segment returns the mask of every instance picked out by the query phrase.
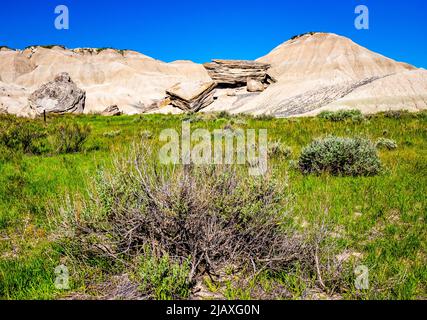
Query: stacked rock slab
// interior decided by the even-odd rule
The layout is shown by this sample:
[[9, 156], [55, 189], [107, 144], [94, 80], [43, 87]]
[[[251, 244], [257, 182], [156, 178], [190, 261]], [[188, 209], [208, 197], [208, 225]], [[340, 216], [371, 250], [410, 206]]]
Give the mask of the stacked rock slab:
[[220, 85], [237, 86], [246, 86], [249, 79], [264, 83], [268, 83], [269, 76], [266, 71], [270, 68], [269, 64], [246, 60], [225, 60], [215, 59], [210, 63], [205, 63], [204, 66], [208, 72], [209, 76]]
[[84, 91], [77, 87], [75, 83], [70, 78], [69, 74], [64, 72], [57, 75], [54, 80], [43, 85], [39, 89], [32, 93], [28, 100], [31, 108], [36, 111], [37, 114], [42, 114], [43, 112], [50, 113], [64, 114], [65, 113], [81, 113], [84, 109], [86, 95]]
[[214, 98], [214, 91], [216, 84], [213, 80], [208, 82], [182, 82], [175, 85], [166, 91], [171, 104], [176, 107], [180, 108], [182, 110], [187, 111], [196, 112], [204, 108], [213, 102]]
[[118, 116], [122, 114], [122, 112], [120, 110], [117, 105], [112, 105], [108, 107], [101, 113], [101, 115], [106, 116]]

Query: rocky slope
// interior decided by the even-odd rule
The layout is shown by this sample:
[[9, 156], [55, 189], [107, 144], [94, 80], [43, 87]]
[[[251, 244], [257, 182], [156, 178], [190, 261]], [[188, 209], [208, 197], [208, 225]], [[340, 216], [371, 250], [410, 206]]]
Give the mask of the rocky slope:
[[[217, 88], [213, 94], [215, 101], [202, 111], [226, 110], [233, 113], [244, 112], [255, 114], [269, 114], [277, 116], [312, 115], [324, 110], [356, 108], [368, 113], [392, 109], [406, 109], [412, 111], [427, 109], [427, 71], [384, 57], [358, 45], [347, 38], [330, 33], [316, 33], [301, 36], [284, 43], [256, 61], [272, 66], [267, 72], [278, 81], [270, 85], [262, 92], [249, 92], [244, 88]], [[86, 49], [69, 50], [59, 47], [48, 48], [34, 47], [21, 51], [0, 49], [0, 108], [19, 115], [28, 114], [28, 98], [32, 92], [54, 79], [57, 74], [67, 72], [78, 87], [86, 92], [86, 103], [84, 112], [101, 112], [108, 106], [117, 105], [122, 112], [130, 114], [144, 112], [182, 112], [178, 108], [165, 104], [166, 91], [178, 83], [209, 82], [211, 78], [204, 66], [188, 61], [162, 62], [133, 51]]]

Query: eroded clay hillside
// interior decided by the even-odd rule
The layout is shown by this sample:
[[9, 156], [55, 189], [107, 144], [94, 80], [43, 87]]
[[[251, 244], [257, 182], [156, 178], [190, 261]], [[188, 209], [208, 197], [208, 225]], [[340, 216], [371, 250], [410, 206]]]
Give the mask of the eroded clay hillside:
[[130, 51], [83, 49], [68, 50], [60, 47], [47, 48], [35, 47], [20, 51], [2, 49], [0, 53], [0, 102], [7, 108], [9, 113], [28, 113], [27, 102], [27, 97], [34, 91], [44, 84], [54, 79], [57, 74], [67, 72], [78, 87], [86, 91], [85, 113], [100, 112], [110, 105], [118, 105], [124, 113], [140, 113], [149, 105], [163, 98], [165, 94], [165, 90], [180, 81], [201, 81], [210, 79], [203, 66], [187, 61], [178, 61], [171, 63], [165, 63], [136, 52]]
[[[406, 109], [412, 111], [427, 109], [427, 71], [423, 69], [418, 69], [408, 64], [397, 62], [368, 50], [358, 45], [349, 39], [338, 35], [326, 33], [316, 33], [301, 36], [284, 43], [256, 61], [271, 64], [270, 73], [278, 80], [276, 84], [270, 86], [262, 93], [242, 104], [236, 101], [229, 110], [233, 112], [245, 112], [257, 114], [269, 114], [277, 116], [287, 116], [319, 113], [323, 110], [330, 110], [356, 108], [366, 113], [372, 113], [385, 110]], [[227, 106], [218, 106], [218, 110]]]
[[[287, 41], [256, 62], [269, 64], [268, 76], [275, 80], [258, 90], [251, 90], [246, 86], [218, 86], [213, 93], [213, 99], [209, 99], [209, 105], [203, 107], [202, 111], [215, 111], [224, 110], [234, 113], [268, 114], [276, 116], [312, 115], [324, 110], [356, 108], [366, 113], [370, 113], [387, 110], [404, 109], [412, 111], [427, 109], [427, 71], [384, 57], [358, 45], [348, 38], [328, 33], [315, 33], [300, 36]], [[3, 48], [0, 52], [0, 109], [24, 116], [32, 112], [27, 99], [36, 90], [62, 72], [67, 72], [78, 87], [86, 92], [84, 113], [99, 112], [112, 105], [117, 105], [122, 112], [130, 114], [148, 112], [182, 112], [178, 107], [171, 105], [166, 92], [178, 83], [206, 83], [212, 80], [204, 66], [188, 61], [165, 63], [133, 51], [89, 49], [75, 49], [32, 47], [22, 51]]]

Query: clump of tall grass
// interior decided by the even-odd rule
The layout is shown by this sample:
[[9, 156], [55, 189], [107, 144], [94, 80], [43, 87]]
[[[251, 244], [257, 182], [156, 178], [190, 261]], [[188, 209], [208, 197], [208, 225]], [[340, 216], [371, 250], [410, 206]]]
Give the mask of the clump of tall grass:
[[69, 122], [68, 121], [59, 123], [55, 128], [54, 141], [55, 150], [59, 153], [73, 153], [77, 152], [82, 151], [83, 146], [89, 136], [91, 132], [91, 127], [86, 124], [80, 124], [76, 122]]
[[169, 257], [168, 253], [162, 254], [157, 254], [152, 252], [151, 248], [147, 246], [143, 251], [137, 262], [136, 271], [136, 278], [140, 284], [138, 289], [149, 297], [158, 300], [164, 300], [184, 298], [188, 298], [191, 292], [191, 283], [189, 283], [190, 264], [189, 260], [185, 260], [181, 263], [178, 263]]
[[398, 145], [397, 144], [394, 140], [385, 138], [380, 138], [376, 141], [376, 143], [375, 145], [377, 149], [383, 149], [392, 150], [397, 149]]
[[277, 141], [270, 141], [268, 144], [268, 152], [269, 156], [277, 156], [285, 158], [289, 158], [292, 154], [292, 149], [288, 146], [287, 146], [279, 140], [275, 140]]

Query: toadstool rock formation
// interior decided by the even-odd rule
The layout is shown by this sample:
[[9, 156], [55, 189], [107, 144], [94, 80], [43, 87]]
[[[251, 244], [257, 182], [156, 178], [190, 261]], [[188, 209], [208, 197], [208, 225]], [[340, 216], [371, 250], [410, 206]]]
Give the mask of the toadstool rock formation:
[[209, 76], [220, 85], [239, 86], [243, 86], [247, 84], [248, 78], [261, 82], [266, 82], [267, 78], [267, 71], [271, 66], [268, 64], [259, 62], [244, 60], [223, 60], [215, 59], [210, 63], [205, 63], [204, 66], [208, 72]]
[[210, 81], [208, 82], [187, 82], [179, 83], [175, 85], [166, 91], [172, 105], [181, 109], [181, 110], [188, 111], [196, 112], [204, 108], [213, 102], [214, 98], [214, 90], [216, 86], [216, 82]]

